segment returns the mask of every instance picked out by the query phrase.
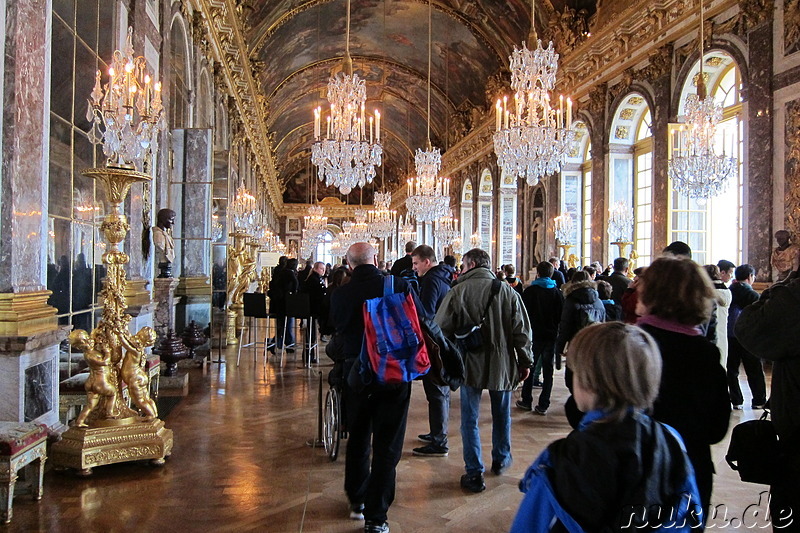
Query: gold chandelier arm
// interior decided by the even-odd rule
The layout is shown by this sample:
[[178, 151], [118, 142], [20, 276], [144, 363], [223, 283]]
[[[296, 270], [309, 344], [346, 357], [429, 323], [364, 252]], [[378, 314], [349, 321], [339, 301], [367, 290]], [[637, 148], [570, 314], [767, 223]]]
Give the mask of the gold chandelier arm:
[[697, 85], [697, 93], [698, 97], [701, 101], [706, 99], [707, 93], [707, 88], [705, 84], [703, 67], [704, 59], [704, 0], [700, 0], [700, 26], [699, 39], [700, 67]]
[[432, 0], [428, 0], [429, 11], [428, 9], [428, 73], [427, 96], [427, 144], [430, 149], [431, 145], [430, 134], [431, 108], [431, 67], [432, 45], [432, 19], [431, 15], [432, 11]]

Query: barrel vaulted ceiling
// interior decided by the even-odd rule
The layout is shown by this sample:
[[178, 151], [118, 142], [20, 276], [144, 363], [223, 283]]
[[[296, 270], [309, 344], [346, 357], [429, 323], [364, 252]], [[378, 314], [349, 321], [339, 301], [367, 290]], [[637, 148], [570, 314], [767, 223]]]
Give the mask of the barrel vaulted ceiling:
[[[331, 73], [339, 70], [345, 49], [346, 0], [237, 0], [245, 15], [247, 52], [256, 66], [257, 83], [269, 103], [267, 130], [274, 133], [272, 143], [280, 185], [285, 188], [282, 199], [287, 203], [306, 202], [312, 197], [339, 196], [337, 191], [318, 183], [309, 194], [311, 179], [312, 109], [319, 105], [326, 107], [326, 86]], [[384, 158], [374, 186], [367, 186], [363, 200], [369, 201], [376, 187], [394, 188], [413, 171], [413, 152], [425, 146], [427, 113], [428, 5], [424, 0], [351, 0], [351, 25], [350, 48], [355, 72], [367, 82], [367, 108], [381, 110]], [[488, 111], [486, 81], [498, 74], [507, 81], [508, 56], [515, 46], [528, 38], [530, 27], [530, 0], [432, 0], [431, 142], [446, 151], [460, 125]], [[595, 12], [596, 0], [537, 0], [537, 29], [541, 35], [551, 16], [567, 7]], [[359, 189], [351, 193], [350, 203], [359, 202]]]

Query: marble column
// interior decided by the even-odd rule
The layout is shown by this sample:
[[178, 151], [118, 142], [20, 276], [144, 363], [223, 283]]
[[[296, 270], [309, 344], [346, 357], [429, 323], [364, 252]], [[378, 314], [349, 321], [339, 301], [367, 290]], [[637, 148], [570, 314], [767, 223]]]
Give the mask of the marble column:
[[175, 152], [175, 165], [171, 197], [171, 208], [177, 212], [175, 232], [177, 270], [174, 274], [180, 276], [176, 295], [183, 297], [176, 310], [176, 326], [178, 334], [192, 319], [203, 327], [211, 321], [211, 205], [213, 167], [212, 163], [213, 147], [212, 131], [208, 129], [173, 130], [173, 148]]
[[607, 183], [607, 164], [608, 146], [606, 141], [607, 137], [604, 127], [605, 121], [605, 114], [604, 109], [593, 123], [590, 131], [592, 147], [592, 171], [591, 194], [591, 208], [592, 212], [591, 221], [591, 257], [592, 261], [599, 260], [603, 265], [608, 263], [608, 253], [609, 241], [606, 229], [607, 221], [606, 196]]
[[[669, 118], [672, 114], [670, 109], [671, 93], [670, 74], [665, 75], [651, 82], [654, 96], [654, 110], [651, 129], [653, 142], [652, 153], [652, 185], [652, 257], [656, 257], [669, 243], [668, 210], [670, 189], [667, 169], [670, 156], [668, 142]], [[643, 255], [646, 251], [642, 250], [637, 252]]]
[[756, 269], [758, 282], [771, 280], [772, 222], [771, 216], [773, 185], [773, 120], [772, 116], [773, 100], [772, 82], [773, 66], [773, 22], [770, 14], [769, 20], [750, 31], [748, 35], [748, 46], [749, 56], [747, 94], [747, 150], [748, 158], [746, 192], [745, 197], [747, 201], [745, 215], [747, 222], [744, 230], [746, 234], [745, 241], [744, 260]]
[[56, 310], [46, 304], [50, 292], [46, 290], [46, 253], [48, 188], [50, 60], [52, 3], [48, 0], [3, 0], [2, 82], [2, 164], [0, 170], [0, 301], [0, 420], [41, 422], [58, 432], [58, 345], [67, 333], [59, 328], [55, 316]]

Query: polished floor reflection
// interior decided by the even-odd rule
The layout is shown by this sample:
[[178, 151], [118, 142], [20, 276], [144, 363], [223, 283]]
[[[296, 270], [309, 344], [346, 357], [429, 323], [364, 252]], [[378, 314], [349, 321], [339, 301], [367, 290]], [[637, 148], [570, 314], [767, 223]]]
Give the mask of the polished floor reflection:
[[[343, 457], [332, 464], [322, 450], [305, 445], [316, 434], [319, 375], [330, 370], [326, 365], [307, 371], [290, 359], [283, 369], [271, 363], [265, 369], [261, 360], [254, 362], [252, 350], [244, 349], [240, 367], [235, 366], [235, 351], [227, 355], [232, 364], [213, 364], [190, 370], [190, 393], [164, 419], [174, 432], [175, 448], [163, 468], [134, 463], [96, 468], [91, 478], [78, 478], [71, 472], [47, 471], [43, 501], [37, 503], [22, 495], [14, 500], [14, 519], [6, 531], [80, 532], [182, 531], [354, 532], [362, 525], [347, 518], [347, 503], [343, 490]], [[458, 485], [463, 470], [460, 439], [458, 394], [454, 395], [451, 414], [451, 450], [448, 458], [423, 458], [411, 456], [411, 449], [419, 445], [416, 435], [427, 431], [427, 409], [421, 382], [414, 385], [404, 456], [398, 468], [397, 497], [388, 515], [392, 533], [448, 531], [477, 533], [507, 531], [521, 499], [517, 484], [527, 466], [548, 443], [569, 431], [561, 406], [566, 396], [561, 373], [555, 377], [554, 405], [545, 417], [514, 409], [512, 429], [514, 464], [504, 476], [486, 475], [487, 490], [480, 494], [464, 493]], [[741, 483], [723, 460], [728, 441], [715, 446], [714, 455], [718, 470], [713, 501], [720, 508], [712, 523], [717, 530], [758, 531], [759, 517], [749, 519], [754, 527], [743, 527], [734, 520], [756, 511], [763, 486]], [[485, 463], [489, 463], [490, 421], [488, 396], [484, 397], [481, 419]], [[747, 410], [734, 413], [733, 423], [758, 413]]]

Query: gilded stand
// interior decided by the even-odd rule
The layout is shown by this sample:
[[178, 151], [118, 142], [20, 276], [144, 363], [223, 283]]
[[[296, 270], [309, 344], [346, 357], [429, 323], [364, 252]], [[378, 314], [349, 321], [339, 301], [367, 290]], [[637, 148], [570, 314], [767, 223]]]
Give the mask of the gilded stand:
[[[129, 332], [128, 327], [131, 317], [125, 314], [126, 302], [124, 295], [126, 286], [126, 275], [124, 267], [130, 258], [118, 248], [130, 228], [121, 208], [132, 184], [151, 180], [148, 175], [123, 168], [108, 167], [88, 169], [82, 173], [101, 182], [105, 191], [109, 211], [100, 228], [109, 244], [101, 260], [107, 267], [105, 286], [101, 293], [103, 300], [102, 319], [91, 333], [77, 329], [70, 334], [70, 342], [82, 351], [90, 369], [90, 375], [86, 382], [87, 403], [75, 422], [51, 448], [52, 464], [78, 469], [85, 475], [90, 474], [93, 467], [136, 460], [150, 460], [155, 464], [163, 464], [165, 457], [170, 455], [173, 443], [173, 434], [158, 417], [156, 405], [149, 395], [149, 377], [144, 367], [146, 360], [145, 349], [155, 343], [156, 335], [150, 327], [143, 327], [136, 335]], [[129, 408], [123, 400], [123, 382], [127, 384], [129, 396], [140, 412]]]
[[230, 235], [234, 240], [228, 254], [228, 274], [227, 285], [229, 298], [227, 315], [228, 319], [227, 338], [227, 344], [237, 344], [239, 340], [237, 335], [244, 325], [243, 302], [243, 295], [247, 290], [251, 282], [255, 280], [257, 262], [258, 244], [254, 242], [249, 242], [251, 235], [238, 231]]
[[635, 268], [636, 259], [638, 259], [638, 255], [636, 251], [632, 249], [630, 255], [626, 255], [627, 247], [633, 245], [633, 243], [629, 241], [617, 241], [610, 244], [617, 245], [619, 253], [618, 257], [628, 258], [629, 260], [628, 277], [632, 279], [634, 275], [633, 271], [636, 267]]
[[562, 243], [559, 241], [558, 247], [563, 250], [561, 259], [564, 261], [568, 268], [577, 268], [577, 258], [574, 254], [570, 254], [570, 251], [573, 247], [573, 245], [568, 243]]

